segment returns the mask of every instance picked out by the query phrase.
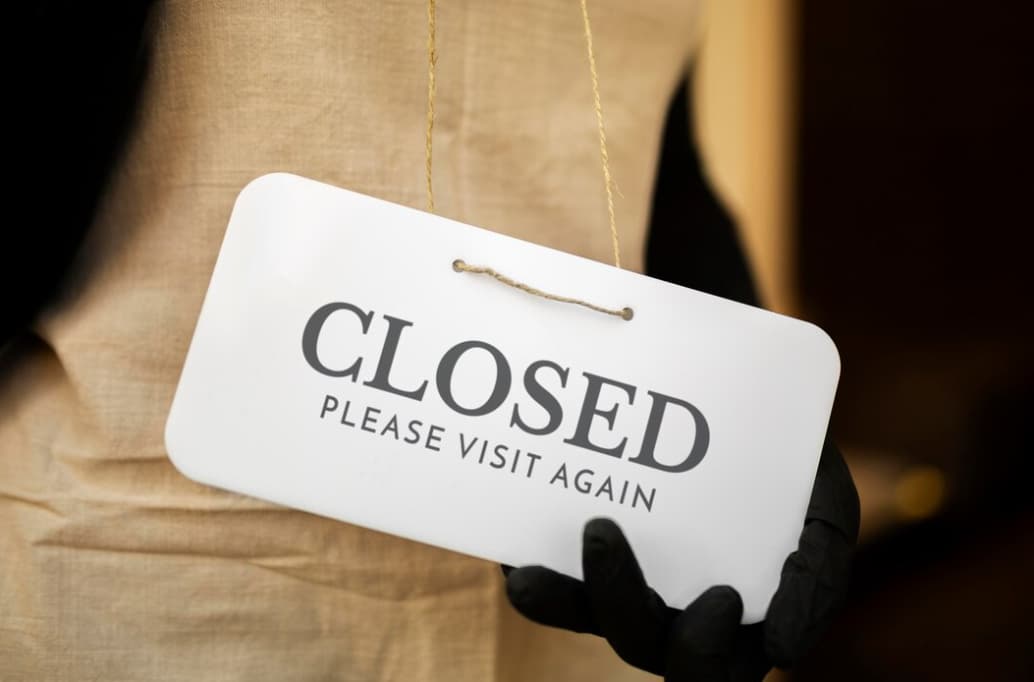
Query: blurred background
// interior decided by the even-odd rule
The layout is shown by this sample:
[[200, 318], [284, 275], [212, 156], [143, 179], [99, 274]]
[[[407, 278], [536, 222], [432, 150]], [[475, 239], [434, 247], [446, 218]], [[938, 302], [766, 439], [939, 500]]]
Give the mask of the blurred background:
[[707, 0], [693, 82], [694, 126], [711, 180], [736, 219], [767, 308], [815, 322], [832, 334], [844, 364], [832, 429], [851, 466], [862, 500], [862, 533], [849, 602], [843, 615], [810, 656], [790, 673], [773, 673], [771, 680], [806, 682], [817, 680], [1034, 680], [1034, 420], [1034, 254], [1030, 208], [1034, 197], [1034, 97], [1034, 2], [948, 2], [928, 0]]
[[1034, 192], [1032, 4], [874, 0], [848, 3], [819, 0], [711, 0], [695, 75], [696, 132], [712, 181], [736, 217], [767, 307], [813, 321], [829, 331], [840, 349], [844, 367], [832, 426], [858, 484], [864, 518], [850, 601], [842, 618], [811, 656], [792, 673], [771, 675], [778, 680], [1034, 680], [1034, 505], [1031, 493], [1034, 451], [1034, 317], [1030, 203]]

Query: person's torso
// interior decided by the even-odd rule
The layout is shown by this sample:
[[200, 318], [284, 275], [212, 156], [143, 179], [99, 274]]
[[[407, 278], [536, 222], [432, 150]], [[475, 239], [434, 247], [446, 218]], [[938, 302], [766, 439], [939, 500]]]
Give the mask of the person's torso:
[[[158, 6], [153, 57], [136, 127], [68, 284], [36, 326], [39, 339], [0, 386], [0, 594], [1, 676], [5, 679], [601, 679], [639, 678], [600, 642], [522, 622], [505, 603], [496, 565], [192, 483], [172, 468], [162, 442], [166, 414], [235, 196], [248, 181], [269, 171], [286, 171], [423, 209], [427, 80], [427, 8], [423, 2], [210, 2], [172, 0]], [[581, 12], [577, 0], [438, 2], [434, 180], [437, 211], [448, 217], [601, 261], [611, 261], [610, 238]], [[640, 270], [658, 147], [667, 105], [685, 65], [695, 30], [695, 1], [659, 0], [630, 3], [608, 0], [590, 5], [611, 166], [618, 189], [617, 218], [625, 266]]]

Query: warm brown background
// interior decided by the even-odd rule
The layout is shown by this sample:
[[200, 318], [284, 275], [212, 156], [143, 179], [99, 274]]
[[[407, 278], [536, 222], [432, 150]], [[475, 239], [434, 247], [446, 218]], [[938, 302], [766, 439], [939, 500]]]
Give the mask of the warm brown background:
[[1034, 185], [1031, 28], [1034, 18], [1030, 3], [771, 1], [711, 2], [697, 83], [700, 137], [716, 185], [736, 213], [764, 293], [773, 307], [811, 319], [830, 331], [841, 351], [844, 369], [833, 426], [858, 481], [863, 503], [863, 539], [856, 566], [852, 598], [844, 616], [814, 654], [785, 680], [1034, 680], [1034, 511], [1030, 491], [1034, 464], [1034, 318], [1030, 199]]

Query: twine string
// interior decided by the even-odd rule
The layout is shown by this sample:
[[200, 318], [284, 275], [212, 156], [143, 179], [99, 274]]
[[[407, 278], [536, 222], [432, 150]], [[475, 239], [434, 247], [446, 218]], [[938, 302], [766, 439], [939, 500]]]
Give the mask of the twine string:
[[428, 79], [425, 148], [425, 166], [426, 188], [428, 212], [434, 213], [434, 199], [432, 183], [432, 150], [433, 128], [435, 113], [434, 106], [436, 85], [435, 78], [437, 57], [436, 44], [436, 11], [435, 0], [428, 0], [428, 36], [427, 40], [428, 60]]
[[487, 275], [508, 286], [548, 300], [579, 305], [594, 311], [621, 318], [627, 321], [632, 319], [634, 312], [629, 306], [619, 309], [606, 308], [580, 299], [553, 294], [536, 288], [524, 283], [515, 280], [489, 267], [483, 266], [469, 265], [462, 260], [458, 259], [453, 261], [452, 267], [456, 271]]
[[[615, 267], [621, 268], [619, 243], [613, 197], [615, 184], [610, 173], [607, 144], [590, 20], [586, 0], [580, 0], [587, 54], [599, 140], [601, 164], [605, 188], [610, 231]], [[428, 211], [434, 213], [434, 199], [432, 177], [433, 128], [435, 115], [434, 107], [436, 86], [435, 74], [437, 61], [436, 38], [436, 9], [435, 0], [428, 0], [428, 78], [425, 153], [425, 174]], [[584, 300], [550, 293], [515, 280], [488, 266], [470, 265], [458, 259], [452, 262], [454, 271], [487, 275], [505, 285], [548, 300], [578, 305], [600, 313], [618, 317], [627, 321], [632, 319], [633, 311], [630, 307], [612, 308], [597, 305]]]
[[592, 87], [594, 108], [597, 121], [600, 149], [601, 163], [605, 187], [615, 267], [620, 268], [620, 252], [614, 207], [613, 192], [614, 183], [610, 171], [606, 135], [599, 88], [599, 82], [594, 53], [591, 26], [587, 6], [587, 0], [580, 0]]

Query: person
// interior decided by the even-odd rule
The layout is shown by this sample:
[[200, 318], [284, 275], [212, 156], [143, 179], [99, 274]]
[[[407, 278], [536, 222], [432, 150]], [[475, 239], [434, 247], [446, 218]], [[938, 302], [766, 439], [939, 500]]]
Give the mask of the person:
[[[675, 680], [757, 680], [773, 665], [788, 666], [820, 635], [845, 593], [850, 552], [858, 530], [858, 502], [849, 473], [834, 445], [826, 442], [799, 550], [789, 557], [765, 623], [743, 627], [736, 591], [717, 585], [679, 613], [652, 593], [620, 528], [604, 518], [588, 522], [583, 541], [584, 583], [532, 565], [500, 570], [485, 562], [195, 484], [174, 470], [161, 440], [165, 418], [234, 198], [247, 181], [272, 170], [289, 171], [407, 205], [422, 207], [426, 13], [421, 3], [302, 2], [279, 5], [136, 0], [109, 4], [42, 2], [22, 29], [26, 57], [16, 85], [20, 145], [12, 159], [20, 177], [12, 200], [32, 209], [34, 218], [3, 253], [12, 297], [0, 338], [0, 549], [0, 677], [7, 679], [497, 679], [632, 680], [644, 670]], [[606, 262], [610, 248], [578, 4], [535, 0], [517, 5], [443, 3], [438, 12], [438, 100], [435, 138], [437, 211], [445, 216]], [[749, 303], [758, 302], [731, 220], [709, 189], [689, 133], [687, 74], [697, 19], [696, 3], [607, 1], [591, 5], [613, 167], [622, 194], [617, 217], [628, 268]], [[528, 619], [515, 618], [503, 595]]]

